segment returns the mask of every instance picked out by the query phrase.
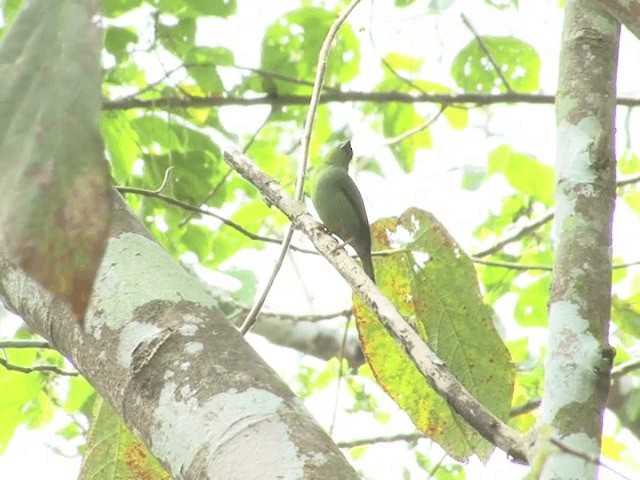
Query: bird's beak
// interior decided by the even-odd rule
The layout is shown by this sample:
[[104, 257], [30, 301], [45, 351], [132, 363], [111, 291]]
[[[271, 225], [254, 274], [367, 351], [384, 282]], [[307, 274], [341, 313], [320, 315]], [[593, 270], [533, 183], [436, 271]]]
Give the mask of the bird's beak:
[[338, 148], [340, 149], [338, 150], [344, 151], [348, 153], [348, 157], [351, 158], [353, 154], [353, 150], [352, 149], [350, 140], [340, 144]]

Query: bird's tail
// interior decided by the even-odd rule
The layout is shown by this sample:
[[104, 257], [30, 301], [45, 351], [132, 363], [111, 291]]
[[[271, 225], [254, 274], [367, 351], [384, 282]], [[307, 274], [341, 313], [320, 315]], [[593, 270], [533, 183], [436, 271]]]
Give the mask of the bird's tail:
[[365, 272], [371, 279], [376, 284], [374, 269], [370, 252], [366, 252], [357, 252], [362, 262]]

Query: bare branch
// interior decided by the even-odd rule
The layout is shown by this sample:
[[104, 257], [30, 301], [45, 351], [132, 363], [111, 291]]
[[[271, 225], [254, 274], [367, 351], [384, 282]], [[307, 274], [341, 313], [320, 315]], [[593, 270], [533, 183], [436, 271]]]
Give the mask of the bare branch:
[[48, 341], [44, 340], [7, 340], [3, 341], [0, 341], [0, 349], [15, 348], [30, 348], [55, 349]]
[[493, 245], [483, 250], [481, 250], [475, 253], [474, 257], [479, 258], [494, 254], [501, 250], [505, 246], [510, 243], [516, 241], [541, 227], [553, 219], [554, 214], [554, 210], [552, 209], [546, 212], [530, 223], [511, 233], [499, 240]]
[[[417, 104], [421, 103], [442, 104], [453, 106], [465, 105], [478, 107], [496, 104], [516, 103], [542, 105], [554, 105], [555, 95], [515, 93], [510, 92], [501, 94], [435, 93], [375, 92], [346, 91], [340, 92], [330, 91], [323, 94], [320, 99], [320, 104], [333, 103], [361, 102], [382, 104], [387, 103], [402, 103]], [[275, 107], [291, 105], [307, 105], [310, 99], [309, 95], [263, 95], [256, 97], [193, 97], [189, 98], [174, 96], [170, 96], [153, 99], [132, 99], [104, 100], [103, 107], [104, 111], [117, 110], [142, 109], [202, 108], [234, 105], [245, 106], [268, 105]], [[626, 97], [618, 97], [617, 105], [636, 107], [640, 105], [640, 98]]]
[[80, 374], [78, 372], [66, 371], [59, 368], [55, 366], [49, 365], [37, 365], [29, 367], [25, 367], [12, 364], [7, 360], [1, 357], [0, 358], [0, 365], [9, 370], [27, 374], [39, 372], [54, 373], [59, 375], [68, 376], [77, 376]]
[[336, 445], [341, 448], [350, 448], [379, 443], [389, 443], [401, 441], [406, 442], [413, 442], [423, 438], [426, 438], [423, 433], [416, 431], [417, 432], [404, 433], [388, 436], [380, 436], [364, 438], [347, 441], [336, 442]]

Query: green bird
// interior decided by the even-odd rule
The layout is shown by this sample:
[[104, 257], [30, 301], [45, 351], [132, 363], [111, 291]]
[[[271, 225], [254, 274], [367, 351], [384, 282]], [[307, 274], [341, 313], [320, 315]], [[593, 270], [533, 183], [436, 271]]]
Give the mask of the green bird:
[[318, 169], [314, 176], [312, 184], [312, 201], [322, 221], [330, 232], [334, 233], [346, 243], [353, 247], [361, 260], [366, 273], [375, 284], [374, 269], [371, 256], [371, 235], [367, 216], [362, 196], [355, 183], [348, 174], [348, 165], [353, 156], [350, 140], [338, 146]]

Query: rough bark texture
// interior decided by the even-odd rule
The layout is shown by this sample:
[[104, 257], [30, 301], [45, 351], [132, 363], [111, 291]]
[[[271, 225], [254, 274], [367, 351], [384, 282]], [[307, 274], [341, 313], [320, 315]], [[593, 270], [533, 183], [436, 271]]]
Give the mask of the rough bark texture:
[[44, 337], [73, 362], [96, 389], [116, 410], [176, 479], [254, 479], [275, 478], [298, 479], [359, 478], [339, 450], [282, 381], [247, 344], [238, 332], [214, 306], [214, 301], [200, 281], [190, 275], [154, 241], [116, 193], [114, 197], [114, 218], [107, 249], [99, 272], [83, 332], [67, 308], [0, 256], [0, 294], [8, 307], [23, 317], [31, 329]]
[[615, 158], [613, 148], [615, 85], [619, 31], [619, 23], [595, 8], [593, 4], [577, 0], [569, 0], [566, 5], [556, 109], [558, 129], [556, 171], [556, 255], [550, 305], [549, 343], [541, 417], [542, 424], [551, 426], [551, 436], [567, 449], [558, 448], [544, 463], [542, 478], [566, 479], [570, 478], [593, 479], [597, 474], [597, 465], [580, 458], [569, 451], [581, 452], [594, 458], [599, 454], [603, 411], [607, 397], [612, 356], [608, 341], [611, 295], [611, 229], [615, 190]]
[[605, 10], [619, 21], [637, 37], [640, 38], [640, 0], [590, 0]]

